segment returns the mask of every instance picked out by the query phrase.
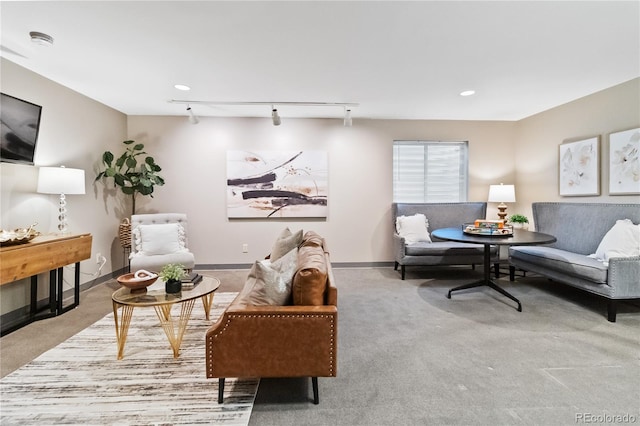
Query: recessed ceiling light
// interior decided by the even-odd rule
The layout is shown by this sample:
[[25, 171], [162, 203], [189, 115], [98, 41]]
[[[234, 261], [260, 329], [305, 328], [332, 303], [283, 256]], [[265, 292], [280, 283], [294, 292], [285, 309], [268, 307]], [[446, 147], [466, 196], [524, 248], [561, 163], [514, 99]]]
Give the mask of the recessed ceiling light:
[[467, 90], [460, 93], [460, 96], [470, 96], [475, 94], [475, 91], [473, 90]]
[[175, 84], [174, 87], [179, 90], [185, 91], [189, 91], [191, 88], [188, 86], [180, 84]]
[[40, 32], [33, 31], [29, 33], [32, 42], [43, 45], [49, 46], [53, 45], [54, 40], [53, 37], [47, 34]]

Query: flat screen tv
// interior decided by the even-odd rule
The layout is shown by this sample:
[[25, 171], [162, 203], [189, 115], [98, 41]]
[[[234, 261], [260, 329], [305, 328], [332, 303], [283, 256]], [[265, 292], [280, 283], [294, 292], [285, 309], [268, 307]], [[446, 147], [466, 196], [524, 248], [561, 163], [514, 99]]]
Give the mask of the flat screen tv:
[[35, 152], [39, 129], [42, 108], [43, 107], [0, 92], [1, 149], [0, 156], [1, 162], [7, 162], [27, 164], [33, 165]]

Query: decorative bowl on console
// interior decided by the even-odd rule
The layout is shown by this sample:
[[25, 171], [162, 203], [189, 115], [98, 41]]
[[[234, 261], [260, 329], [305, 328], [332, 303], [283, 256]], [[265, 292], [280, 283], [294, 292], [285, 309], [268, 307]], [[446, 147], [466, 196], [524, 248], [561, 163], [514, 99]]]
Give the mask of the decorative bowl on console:
[[131, 293], [137, 293], [146, 292], [146, 288], [155, 282], [158, 278], [158, 274], [143, 270], [139, 270], [139, 271], [122, 275], [117, 278], [118, 283], [130, 289]]
[[0, 229], [0, 245], [4, 246], [27, 243], [40, 234], [41, 233], [37, 231], [33, 228], [38, 224], [34, 222], [34, 224], [27, 228], [18, 228], [12, 231]]

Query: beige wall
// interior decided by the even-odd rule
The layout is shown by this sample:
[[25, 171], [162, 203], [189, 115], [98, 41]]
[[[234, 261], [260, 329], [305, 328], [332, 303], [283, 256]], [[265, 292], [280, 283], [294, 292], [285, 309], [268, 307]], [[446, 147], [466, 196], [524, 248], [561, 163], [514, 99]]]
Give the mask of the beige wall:
[[[470, 140], [470, 200], [486, 200], [489, 184], [502, 181], [509, 183], [515, 180], [513, 163], [515, 124], [510, 122], [413, 121], [391, 120], [354, 120], [354, 127], [344, 128], [340, 119], [284, 119], [280, 127], [273, 126], [270, 119], [235, 118], [227, 119], [203, 117], [198, 125], [190, 125], [185, 117], [131, 116], [129, 120], [129, 137], [144, 143], [163, 169], [166, 185], [158, 189], [153, 199], [146, 200], [139, 211], [179, 211], [187, 213], [189, 220], [189, 240], [198, 264], [228, 264], [249, 263], [268, 254], [272, 242], [285, 226], [295, 229], [314, 230], [324, 236], [329, 243], [333, 262], [387, 262], [392, 260], [390, 207], [392, 202], [392, 145], [394, 139]], [[329, 154], [329, 213], [327, 220], [228, 220], [226, 216], [226, 153], [227, 149], [270, 150], [326, 150]], [[491, 152], [500, 152], [503, 159], [496, 164], [491, 159]], [[243, 243], [249, 244], [249, 253], [241, 253]]]
[[[93, 236], [93, 259], [81, 263], [81, 281], [85, 283], [94, 279], [97, 269], [95, 253], [102, 252], [110, 260], [103, 269], [103, 274], [122, 267], [122, 252], [114, 249], [114, 227], [117, 227], [118, 218], [114, 216], [114, 202], [112, 197], [103, 203], [103, 189], [94, 190], [93, 181], [95, 177], [94, 169], [103, 150], [115, 148], [126, 137], [126, 119], [125, 115], [29, 71], [2, 58], [0, 64], [0, 88], [2, 92], [33, 102], [43, 107], [40, 132], [34, 161], [37, 166], [64, 166], [85, 169], [86, 195], [71, 195], [67, 197], [68, 220], [71, 232], [90, 232]], [[29, 226], [37, 221], [36, 229], [44, 233], [57, 232], [57, 213], [59, 197], [55, 195], [36, 194], [37, 167], [0, 162], [0, 192], [1, 228], [6, 229]], [[0, 287], [0, 312], [4, 313], [27, 303], [28, 299], [26, 280]], [[65, 273], [66, 289], [73, 284], [73, 270]], [[49, 275], [45, 274], [40, 277], [40, 288], [46, 287]]]
[[[640, 127], [640, 78], [639, 78], [527, 118], [517, 123], [517, 140], [515, 152], [516, 175], [517, 207], [508, 207], [531, 217], [531, 203], [537, 201], [586, 202], [640, 202], [640, 195], [608, 195], [609, 154], [608, 135], [613, 132]], [[559, 146], [565, 139], [600, 136], [600, 164], [601, 186], [600, 196], [580, 197], [559, 197], [558, 182]]]
[[[185, 117], [145, 116], [127, 116], [7, 61], [1, 59], [1, 91], [42, 105], [44, 110], [36, 160], [38, 166], [61, 165], [85, 169], [87, 195], [67, 197], [72, 231], [89, 232], [93, 235], [93, 259], [82, 263], [82, 283], [93, 281], [96, 270], [95, 254], [101, 252], [108, 260], [101, 276], [123, 267], [122, 252], [117, 240], [117, 224], [130, 212], [130, 206], [120, 193], [93, 182], [102, 152], [107, 149], [120, 153], [123, 139], [132, 138], [145, 144], [148, 151], [162, 167], [167, 184], [158, 188], [154, 198], [139, 200], [138, 212], [180, 211], [188, 214], [190, 222], [190, 242], [198, 264], [248, 264], [268, 253], [273, 239], [284, 227], [312, 229], [326, 236], [334, 262], [392, 262], [390, 208], [392, 197], [391, 158], [393, 140], [468, 140], [470, 148], [470, 177], [469, 200], [486, 201], [489, 185], [502, 182], [516, 184], [518, 202], [508, 211], [529, 214], [532, 201], [639, 201], [637, 196], [607, 196], [607, 182], [603, 181], [603, 197], [559, 198], [557, 186], [558, 145], [566, 138], [601, 134], [605, 148], [608, 133], [640, 125], [639, 79], [578, 100], [518, 122], [490, 122], [410, 120], [354, 120], [354, 127], [344, 128], [340, 119], [283, 119], [282, 126], [274, 127], [268, 119], [202, 117], [199, 125], [191, 125]], [[226, 153], [227, 149], [303, 149], [326, 150], [329, 155], [329, 217], [325, 220], [270, 221], [262, 220], [227, 220], [226, 215]], [[23, 227], [36, 221], [41, 232], [54, 232], [56, 227], [57, 196], [35, 194], [37, 171], [35, 167], [2, 163], [0, 167], [2, 228]], [[27, 303], [24, 284], [3, 285], [1, 293], [1, 314]], [[488, 217], [495, 216], [496, 206], [490, 203]], [[243, 243], [249, 244], [249, 254], [241, 253]]]

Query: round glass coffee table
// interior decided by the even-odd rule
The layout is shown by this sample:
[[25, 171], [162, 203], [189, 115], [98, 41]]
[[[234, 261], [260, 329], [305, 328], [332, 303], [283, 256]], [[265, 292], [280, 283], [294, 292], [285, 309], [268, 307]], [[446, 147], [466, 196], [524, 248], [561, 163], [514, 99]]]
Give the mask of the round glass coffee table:
[[[179, 357], [179, 352], [182, 340], [196, 300], [202, 298], [206, 317], [208, 321], [214, 293], [220, 285], [218, 278], [204, 277], [201, 281], [192, 287], [183, 288], [181, 292], [173, 294], [165, 293], [164, 284], [160, 279], [144, 292], [131, 292], [129, 288], [123, 287], [113, 293], [112, 300], [118, 350], [117, 359], [122, 359], [128, 331], [133, 313], [134, 307], [150, 307], [154, 308], [166, 335], [173, 350], [174, 358]], [[180, 318], [175, 322], [171, 315], [171, 309], [174, 304], [181, 304]], [[118, 317], [118, 310], [122, 308], [121, 318]]]

